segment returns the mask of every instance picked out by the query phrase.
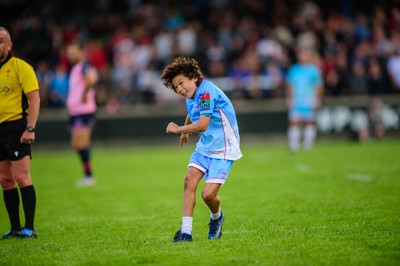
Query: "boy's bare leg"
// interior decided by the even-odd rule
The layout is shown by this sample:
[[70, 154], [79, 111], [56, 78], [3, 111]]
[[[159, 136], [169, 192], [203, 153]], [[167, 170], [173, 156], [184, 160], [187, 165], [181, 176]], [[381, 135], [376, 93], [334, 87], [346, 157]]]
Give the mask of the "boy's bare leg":
[[188, 171], [185, 177], [184, 183], [183, 202], [183, 216], [186, 217], [188, 216], [193, 217], [194, 208], [196, 203], [196, 190], [199, 183], [204, 174], [204, 173], [197, 169], [193, 167], [189, 167]]
[[215, 183], [206, 183], [203, 189], [202, 193], [202, 197], [204, 201], [209, 208], [212, 213], [217, 213], [220, 209], [220, 203], [221, 201], [219, 197], [218, 198], [218, 193], [221, 186], [221, 184]]

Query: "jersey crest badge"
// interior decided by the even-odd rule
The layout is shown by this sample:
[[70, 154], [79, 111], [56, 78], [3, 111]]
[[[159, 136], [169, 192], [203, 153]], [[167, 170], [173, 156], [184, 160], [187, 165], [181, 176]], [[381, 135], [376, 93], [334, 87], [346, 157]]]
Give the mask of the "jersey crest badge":
[[200, 111], [210, 110], [210, 96], [209, 92], [207, 92], [205, 93], [200, 95]]

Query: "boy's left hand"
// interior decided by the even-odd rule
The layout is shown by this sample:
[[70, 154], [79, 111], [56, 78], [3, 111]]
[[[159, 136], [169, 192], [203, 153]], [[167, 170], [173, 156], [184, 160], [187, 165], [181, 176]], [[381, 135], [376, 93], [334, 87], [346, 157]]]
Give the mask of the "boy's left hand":
[[178, 127], [179, 129], [179, 126], [173, 122], [170, 122], [167, 127], [166, 129], [166, 133], [177, 133]]
[[186, 144], [189, 138], [189, 134], [187, 133], [182, 133], [180, 139], [180, 145], [182, 148], [184, 144]]

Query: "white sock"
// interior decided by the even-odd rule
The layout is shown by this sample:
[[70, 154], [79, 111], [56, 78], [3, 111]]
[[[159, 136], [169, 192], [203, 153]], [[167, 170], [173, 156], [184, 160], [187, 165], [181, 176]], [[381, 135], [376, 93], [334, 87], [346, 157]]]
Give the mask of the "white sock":
[[300, 129], [298, 126], [290, 126], [288, 130], [289, 147], [291, 151], [296, 151], [299, 149], [300, 143], [301, 134]]
[[305, 150], [310, 150], [312, 147], [313, 146], [316, 135], [316, 130], [315, 126], [311, 125], [307, 125], [304, 130], [304, 141], [303, 145]]
[[212, 213], [210, 210], [210, 215], [211, 219], [216, 220], [219, 218], [220, 218], [221, 214], [221, 209], [218, 209], [220, 210], [216, 213]]
[[191, 236], [192, 232], [192, 229], [193, 217], [184, 216], [183, 218], [182, 216], [182, 223], [181, 232], [183, 233], [190, 234]]

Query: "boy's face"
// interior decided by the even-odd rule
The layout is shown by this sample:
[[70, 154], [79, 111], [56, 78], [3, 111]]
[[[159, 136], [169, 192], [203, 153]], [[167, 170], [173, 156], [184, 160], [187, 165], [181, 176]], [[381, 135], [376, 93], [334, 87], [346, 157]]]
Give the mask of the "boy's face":
[[174, 89], [176, 93], [183, 96], [188, 99], [193, 98], [194, 95], [197, 89], [196, 83], [197, 79], [190, 79], [182, 74], [175, 76], [172, 80], [172, 84]]

